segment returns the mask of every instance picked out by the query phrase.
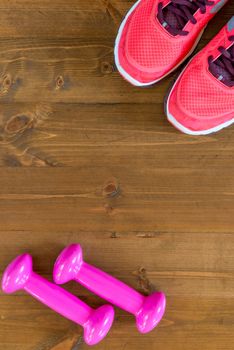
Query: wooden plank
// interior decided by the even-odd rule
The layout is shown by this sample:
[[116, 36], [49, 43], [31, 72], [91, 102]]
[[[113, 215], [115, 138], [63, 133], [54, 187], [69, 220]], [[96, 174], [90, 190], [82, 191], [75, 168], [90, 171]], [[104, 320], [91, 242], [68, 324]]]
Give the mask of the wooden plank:
[[[99, 171], [100, 164], [113, 176], [128, 176], [128, 171], [136, 173], [134, 176], [142, 177], [140, 164], [144, 164], [144, 173], [153, 173], [167, 169], [194, 169], [196, 175], [196, 169], [209, 170], [221, 185], [226, 186], [221, 176], [230, 176], [228, 172], [233, 166], [232, 160], [233, 154], [233, 128], [226, 129], [223, 133], [216, 134], [206, 137], [192, 137], [175, 132], [174, 128], [167, 122], [163, 112], [163, 104], [140, 104], [128, 106], [128, 104], [112, 105], [113, 104], [86, 105], [63, 103], [58, 104], [32, 103], [5, 103], [1, 105], [0, 122], [0, 166], [26, 166], [63, 167], [72, 166], [92, 171]], [[226, 182], [232, 193], [233, 185], [228, 180]], [[215, 175], [216, 168], [223, 172], [223, 175]], [[206, 173], [203, 180], [206, 181]]]
[[[205, 177], [202, 170], [198, 171], [175, 170], [151, 171], [140, 175], [135, 171], [128, 170], [128, 175], [124, 175], [120, 168], [119, 175], [115, 180], [102, 169], [84, 169], [80, 168], [66, 169], [37, 169], [33, 171], [20, 169], [8, 169], [1, 179], [1, 192], [0, 212], [1, 230], [20, 230], [23, 226], [25, 230], [55, 230], [59, 229], [64, 230], [91, 230], [94, 224], [97, 230], [128, 230], [188, 232], [231, 232], [233, 225], [233, 177], [227, 175], [223, 177], [223, 171], [207, 171]], [[217, 185], [218, 190], [214, 191], [211, 182]], [[108, 195], [105, 191], [110, 187], [112, 192]], [[17, 179], [14, 186], [11, 179]], [[112, 175], [117, 175], [117, 171]]]
[[[199, 346], [209, 350], [213, 349], [222, 350], [225, 343], [225, 349], [232, 350], [233, 346], [233, 314], [231, 315], [230, 310], [233, 306], [233, 299], [215, 298], [184, 297], [182, 298], [173, 298], [173, 301], [169, 299], [169, 310], [165, 318], [155, 332], [143, 336], [137, 333], [134, 323], [134, 318], [120, 311], [117, 311], [117, 319], [108, 337], [100, 344], [95, 347], [101, 350], [116, 349], [155, 349], [159, 347], [169, 350], [177, 344], [175, 348], [182, 349], [188, 348], [194, 350]], [[88, 349], [89, 347], [84, 344], [81, 338], [81, 329], [71, 324], [67, 321], [59, 317], [54, 313], [28, 297], [14, 297], [14, 308], [17, 312], [17, 319], [12, 317], [12, 309], [9, 308], [10, 302], [5, 297], [1, 298], [2, 321], [1, 322], [2, 335], [4, 331], [4, 338], [1, 338], [1, 343], [5, 350], [18, 349], [30, 350], [32, 349], [69, 350], [77, 347], [79, 349]], [[30, 314], [25, 307], [26, 305], [30, 310]], [[14, 327], [14, 338], [11, 334]]]
[[[41, 274], [51, 279], [54, 262], [60, 251], [68, 244], [77, 242], [82, 245], [84, 252], [84, 259], [90, 263], [110, 273], [144, 293], [148, 293], [153, 290], [165, 290], [169, 297], [199, 296], [204, 298], [215, 297], [219, 298], [224, 297], [233, 298], [234, 273], [232, 268], [234, 260], [233, 243], [234, 238], [231, 233], [201, 233], [195, 232], [189, 233], [128, 232], [98, 231], [62, 231], [58, 226], [57, 231], [54, 230], [52, 235], [42, 231], [15, 231], [1, 232], [2, 242], [2, 251], [0, 263], [1, 270], [15, 256], [16, 246], [19, 254], [27, 251], [35, 257], [34, 261], [35, 269]], [[79, 291], [79, 295], [86, 296], [91, 294], [75, 283], [69, 286], [69, 290]], [[10, 236], [11, 240], [6, 239]], [[20, 295], [25, 294], [21, 291]]]

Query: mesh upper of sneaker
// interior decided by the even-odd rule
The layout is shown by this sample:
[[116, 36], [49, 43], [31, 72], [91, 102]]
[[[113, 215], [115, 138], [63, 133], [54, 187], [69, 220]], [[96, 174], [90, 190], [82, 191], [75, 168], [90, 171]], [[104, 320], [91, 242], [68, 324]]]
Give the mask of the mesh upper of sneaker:
[[175, 87], [173, 97], [174, 104], [177, 105], [179, 110], [184, 112], [184, 115], [197, 118], [202, 117], [207, 119], [211, 118], [224, 116], [234, 112], [234, 87], [225, 84], [214, 75], [212, 71], [210, 71], [209, 57], [213, 55], [219, 57], [219, 49], [222, 44], [228, 48], [231, 43], [230, 38], [234, 33], [234, 27], [231, 34], [227, 29], [226, 25], [207, 46], [195, 56], [184, 71]]
[[157, 67], [159, 69], [169, 65], [183, 52], [183, 41], [179, 40], [170, 40], [170, 35], [163, 33], [164, 29], [155, 17], [152, 21], [152, 11], [155, 6], [155, 0], [150, 0], [145, 2], [137, 8], [131, 21], [126, 40], [126, 49], [127, 56], [130, 62], [133, 61], [134, 66], [138, 66], [139, 68], [144, 67], [144, 69], [153, 70]]
[[199, 57], [197, 60], [196, 56], [191, 63], [184, 72], [184, 73], [177, 89], [177, 102], [179, 107], [187, 114], [191, 116], [195, 116], [196, 118], [203, 117], [210, 118], [222, 116], [229, 113], [233, 110], [234, 102], [234, 90], [225, 86], [212, 75], [208, 69], [206, 69], [204, 64]]
[[[124, 37], [125, 54], [128, 61], [135, 68], [149, 73], [152, 72], [162, 72], [165, 70], [169, 70], [182, 60], [191, 49], [196, 39], [201, 31], [209, 20], [214, 14], [210, 11], [220, 2], [216, 0], [212, 1], [208, 0], [194, 0], [198, 9], [196, 13], [200, 19], [201, 23], [196, 26], [192, 23], [193, 31], [188, 33], [191, 35], [174, 35], [168, 32], [168, 31], [160, 22], [157, 15], [160, 2], [159, 0], [143, 0], [136, 8], [128, 24], [128, 28], [125, 39]], [[171, 23], [175, 20], [175, 15], [171, 13], [166, 15], [169, 16]], [[190, 2], [189, 0], [172, 0], [175, 1], [186, 2], [186, 4]], [[192, 10], [191, 17], [196, 18]], [[189, 30], [190, 25], [186, 26], [186, 30]], [[209, 11], [206, 10], [210, 7]], [[203, 18], [201, 22], [201, 17]]]

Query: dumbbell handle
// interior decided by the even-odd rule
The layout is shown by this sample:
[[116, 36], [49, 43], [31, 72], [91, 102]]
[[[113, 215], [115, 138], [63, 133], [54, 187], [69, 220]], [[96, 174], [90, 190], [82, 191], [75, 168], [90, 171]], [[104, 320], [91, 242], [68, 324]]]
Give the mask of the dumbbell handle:
[[75, 280], [81, 284], [85, 287], [111, 303], [135, 315], [141, 308], [144, 301], [145, 297], [127, 285], [95, 267], [83, 262], [75, 278]]
[[58, 286], [53, 284], [37, 274], [32, 272], [29, 279], [23, 289], [41, 302], [62, 315], [78, 324], [83, 326], [90, 316], [93, 310], [90, 307], [70, 293]]

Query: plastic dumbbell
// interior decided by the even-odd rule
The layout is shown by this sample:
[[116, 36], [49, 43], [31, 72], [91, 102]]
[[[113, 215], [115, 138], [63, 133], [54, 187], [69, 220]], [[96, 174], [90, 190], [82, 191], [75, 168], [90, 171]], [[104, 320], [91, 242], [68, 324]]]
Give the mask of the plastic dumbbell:
[[89, 345], [93, 345], [99, 342], [106, 336], [112, 325], [114, 318], [114, 308], [110, 305], [105, 305], [95, 310], [76, 297], [60, 287], [48, 281], [32, 271], [32, 257], [28, 254], [24, 254], [14, 259], [5, 270], [2, 281], [2, 288], [5, 293], [10, 294], [18, 290], [22, 289], [58, 313], [84, 327], [84, 336], [85, 342]]
[[72, 244], [63, 250], [57, 259], [53, 270], [54, 281], [58, 284], [62, 284], [71, 280], [75, 280], [96, 294], [113, 304], [135, 315], [138, 330], [142, 333], [146, 333], [155, 328], [162, 318], [165, 312], [166, 300], [164, 293], [160, 292], [156, 292], [149, 296], [144, 296], [135, 290], [131, 288], [122, 282], [95, 267], [90, 265], [83, 261], [82, 247], [77, 244]]

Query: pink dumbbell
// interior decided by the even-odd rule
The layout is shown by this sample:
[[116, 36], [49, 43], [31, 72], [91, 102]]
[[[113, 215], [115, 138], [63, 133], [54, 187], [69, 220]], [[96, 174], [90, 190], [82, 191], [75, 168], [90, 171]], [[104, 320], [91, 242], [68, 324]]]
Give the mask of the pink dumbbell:
[[85, 342], [89, 345], [94, 345], [103, 339], [110, 329], [114, 319], [114, 310], [112, 306], [108, 305], [102, 306], [96, 310], [94, 310], [73, 295], [56, 285], [50, 282], [33, 272], [32, 267], [32, 257], [28, 254], [24, 254], [13, 260], [4, 272], [2, 283], [2, 288], [4, 292], [10, 294], [18, 290], [23, 289], [41, 302], [65, 317], [84, 327], [84, 336]]
[[96, 294], [107, 300], [113, 304], [135, 315], [138, 330], [142, 333], [146, 333], [152, 330], [160, 321], [165, 311], [166, 301], [165, 294], [158, 292], [146, 297], [126, 285], [122, 282], [116, 279], [102, 271], [88, 264], [83, 261], [82, 249], [80, 245], [76, 244], [72, 244], [63, 250], [57, 259], [54, 268], [53, 276], [56, 283], [61, 284], [68, 282], [70, 280], [75, 280]]

